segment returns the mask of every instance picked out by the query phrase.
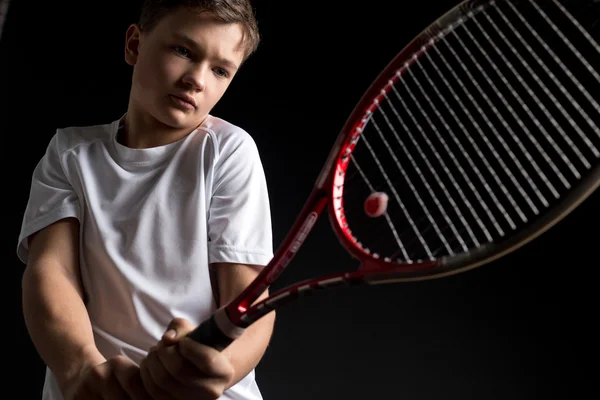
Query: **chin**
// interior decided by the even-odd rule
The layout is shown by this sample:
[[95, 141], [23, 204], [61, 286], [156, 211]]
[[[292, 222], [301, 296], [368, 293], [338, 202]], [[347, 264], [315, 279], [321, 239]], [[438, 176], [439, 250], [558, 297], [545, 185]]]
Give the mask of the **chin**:
[[175, 109], [171, 108], [161, 110], [157, 115], [159, 121], [168, 126], [175, 129], [183, 129], [198, 125], [195, 122], [196, 118], [180, 110]]

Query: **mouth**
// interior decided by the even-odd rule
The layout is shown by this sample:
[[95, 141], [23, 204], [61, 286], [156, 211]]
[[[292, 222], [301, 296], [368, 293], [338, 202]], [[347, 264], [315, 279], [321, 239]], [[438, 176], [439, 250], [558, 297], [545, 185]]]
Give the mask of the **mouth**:
[[194, 99], [188, 96], [182, 95], [170, 95], [170, 98], [177, 104], [188, 109], [194, 109], [197, 107], [196, 103]]

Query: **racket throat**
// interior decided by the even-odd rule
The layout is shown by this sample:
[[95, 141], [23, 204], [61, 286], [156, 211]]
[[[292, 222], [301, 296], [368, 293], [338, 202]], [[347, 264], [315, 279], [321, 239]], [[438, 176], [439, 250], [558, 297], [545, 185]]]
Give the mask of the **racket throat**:
[[358, 269], [358, 270], [363, 271], [372, 271], [377, 269], [381, 269], [381, 267], [375, 262], [371, 260], [362, 260]]
[[239, 338], [244, 332], [246, 328], [240, 327], [233, 323], [228, 314], [226, 307], [222, 307], [215, 312], [212, 318], [214, 321], [218, 329], [226, 336], [234, 340]]

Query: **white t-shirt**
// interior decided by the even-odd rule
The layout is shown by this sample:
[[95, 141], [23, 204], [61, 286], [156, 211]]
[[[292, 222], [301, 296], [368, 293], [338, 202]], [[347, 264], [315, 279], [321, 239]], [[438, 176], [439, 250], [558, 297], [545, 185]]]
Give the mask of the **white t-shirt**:
[[[208, 267], [209, 263], [220, 262], [266, 265], [273, 255], [270, 207], [266, 181], [256, 144], [247, 132], [219, 118], [210, 115], [198, 129], [175, 143], [148, 149], [132, 149], [118, 143], [115, 138], [122, 119], [103, 125], [59, 129], [52, 138], [46, 152], [33, 173], [30, 195], [18, 240], [17, 255], [26, 264], [28, 255], [27, 236], [65, 217], [76, 217], [80, 222], [80, 269], [97, 346], [106, 358], [121, 354], [139, 364], [149, 348], [156, 344], [173, 318], [182, 317], [198, 325], [216, 309]], [[241, 400], [262, 399], [253, 372], [225, 393], [222, 399]], [[63, 399], [51, 371], [47, 368], [43, 400], [59, 400]]]

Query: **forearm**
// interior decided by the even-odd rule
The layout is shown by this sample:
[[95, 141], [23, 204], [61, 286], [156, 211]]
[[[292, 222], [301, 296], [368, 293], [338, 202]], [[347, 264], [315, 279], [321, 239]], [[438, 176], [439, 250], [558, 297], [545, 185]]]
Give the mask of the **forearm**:
[[[233, 367], [235, 372], [234, 377], [228, 386], [233, 386], [248, 374], [252, 369], [256, 367], [262, 358], [269, 344], [273, 330], [276, 313], [272, 311], [248, 327], [242, 335], [228, 346], [223, 352]], [[219, 291], [219, 304], [223, 306], [231, 302], [256, 278], [262, 267], [253, 265], [224, 263], [215, 263], [210, 266], [216, 273]], [[253, 306], [268, 297], [270, 291], [266, 290], [254, 301]]]
[[229, 386], [231, 387], [247, 375], [252, 369], [256, 367], [262, 358], [267, 348], [272, 335], [275, 318], [275, 311], [272, 311], [247, 328], [243, 335], [226, 348], [223, 352], [229, 359], [235, 370], [235, 375]]
[[60, 272], [60, 266], [51, 265], [52, 261], [47, 261], [46, 264], [27, 268], [24, 274], [22, 283], [23, 291], [23, 309], [25, 322], [33, 343], [41, 357], [55, 375], [60, 386], [64, 389], [65, 384], [75, 377], [83, 366], [102, 363], [104, 359], [95, 346], [90, 320], [82, 297], [82, 293], [76, 277]]

